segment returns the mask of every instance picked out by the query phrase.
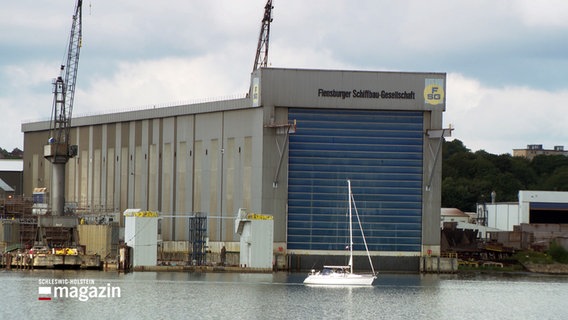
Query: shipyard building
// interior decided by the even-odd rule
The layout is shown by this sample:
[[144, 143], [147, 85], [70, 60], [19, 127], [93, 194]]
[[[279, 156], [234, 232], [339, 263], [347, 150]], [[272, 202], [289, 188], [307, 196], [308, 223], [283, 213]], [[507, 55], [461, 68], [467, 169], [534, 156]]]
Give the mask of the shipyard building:
[[[440, 254], [441, 142], [449, 130], [442, 127], [445, 104], [446, 74], [440, 73], [382, 72], [261, 68], [252, 73], [250, 92], [241, 98], [74, 118], [70, 134], [72, 144], [78, 145], [77, 156], [68, 161], [65, 178], [65, 199], [79, 210], [91, 212], [124, 212], [128, 207], [159, 212], [162, 217], [158, 228], [162, 242], [182, 243], [189, 240], [188, 217], [197, 212], [207, 215], [208, 246], [213, 250], [225, 245], [229, 251], [239, 252], [239, 235], [235, 233], [235, 219], [240, 208], [273, 217], [275, 262], [294, 269], [310, 269], [316, 261], [331, 262], [345, 253], [347, 183], [349, 178], [368, 248], [379, 270], [418, 270], [420, 256]], [[51, 164], [43, 157], [43, 148], [49, 138], [49, 121], [23, 124], [24, 140], [24, 194], [31, 195], [34, 189], [50, 187]], [[364, 250], [360, 232], [355, 230], [354, 250]]]

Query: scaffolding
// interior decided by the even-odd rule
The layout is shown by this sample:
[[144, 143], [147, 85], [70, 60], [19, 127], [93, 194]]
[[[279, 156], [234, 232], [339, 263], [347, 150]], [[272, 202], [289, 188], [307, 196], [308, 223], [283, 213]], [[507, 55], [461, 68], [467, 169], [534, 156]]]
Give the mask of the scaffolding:
[[189, 241], [192, 247], [191, 254], [190, 262], [194, 265], [206, 265], [206, 255], [207, 247], [206, 243], [207, 237], [207, 217], [202, 213], [197, 212], [194, 215], [189, 217]]

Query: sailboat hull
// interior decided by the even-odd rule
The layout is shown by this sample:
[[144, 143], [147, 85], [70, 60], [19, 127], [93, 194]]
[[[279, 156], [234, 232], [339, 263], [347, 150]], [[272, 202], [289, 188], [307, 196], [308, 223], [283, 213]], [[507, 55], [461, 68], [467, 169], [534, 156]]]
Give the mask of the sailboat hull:
[[304, 281], [303, 284], [314, 285], [324, 285], [347, 286], [370, 286], [377, 277], [372, 275], [367, 275], [351, 274], [345, 273], [347, 274], [330, 274], [332, 275], [313, 274], [309, 275]]

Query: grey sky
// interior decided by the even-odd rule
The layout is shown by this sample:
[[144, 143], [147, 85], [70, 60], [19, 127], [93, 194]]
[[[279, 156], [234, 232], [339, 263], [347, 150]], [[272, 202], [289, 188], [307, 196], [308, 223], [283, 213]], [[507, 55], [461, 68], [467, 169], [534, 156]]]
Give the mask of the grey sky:
[[[495, 1], [407, 0], [398, 1], [374, 0], [274, 0], [274, 19], [271, 29], [269, 62], [274, 67], [390, 71], [427, 71], [447, 73], [447, 110], [444, 115], [446, 125], [455, 126], [454, 136], [474, 151], [482, 149], [492, 153], [511, 153], [512, 149], [538, 143], [549, 149], [556, 145], [568, 145], [568, 114], [564, 109], [568, 96], [568, 2], [557, 0], [532, 1], [524, 0]], [[84, 34], [75, 99], [74, 115], [111, 112], [138, 107], [244, 94], [248, 87], [265, 0], [233, 1], [229, 0], [193, 1], [172, 0], [159, 2], [143, 0], [83, 0], [83, 22]], [[10, 150], [15, 147], [23, 148], [22, 122], [48, 119], [52, 110], [51, 81], [57, 76], [64, 57], [74, 5], [74, 0], [18, 0], [4, 3], [0, 16], [0, 79], [0, 111], [4, 115], [3, 134], [0, 138], [0, 147]]]

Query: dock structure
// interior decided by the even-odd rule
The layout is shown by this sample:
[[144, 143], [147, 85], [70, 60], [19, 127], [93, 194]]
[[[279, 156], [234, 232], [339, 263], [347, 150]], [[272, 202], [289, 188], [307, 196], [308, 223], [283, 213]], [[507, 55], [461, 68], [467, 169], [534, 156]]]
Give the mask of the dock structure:
[[191, 244], [190, 261], [192, 265], [201, 266], [206, 264], [207, 259], [207, 217], [202, 213], [196, 213], [189, 217], [189, 243]]
[[423, 273], [458, 273], [459, 262], [457, 256], [447, 256], [443, 257], [439, 256], [423, 256], [420, 260], [420, 271]]
[[[92, 244], [86, 236], [83, 245], [79, 240], [79, 229], [93, 229], [83, 225], [79, 225], [77, 216], [59, 216], [23, 214], [8, 219], [0, 220], [0, 250], [1, 258], [0, 265], [8, 268], [31, 269], [35, 268], [62, 269], [101, 269], [103, 258], [109, 254], [110, 248], [106, 251]], [[107, 233], [100, 233], [94, 235], [98, 243], [106, 242]], [[100, 250], [86, 250], [95, 247]]]
[[75, 252], [59, 252], [55, 253], [51, 252], [23, 252], [8, 252], [1, 255], [0, 260], [0, 267], [8, 269], [89, 269], [98, 270], [102, 269], [101, 257], [98, 255], [79, 254]]

